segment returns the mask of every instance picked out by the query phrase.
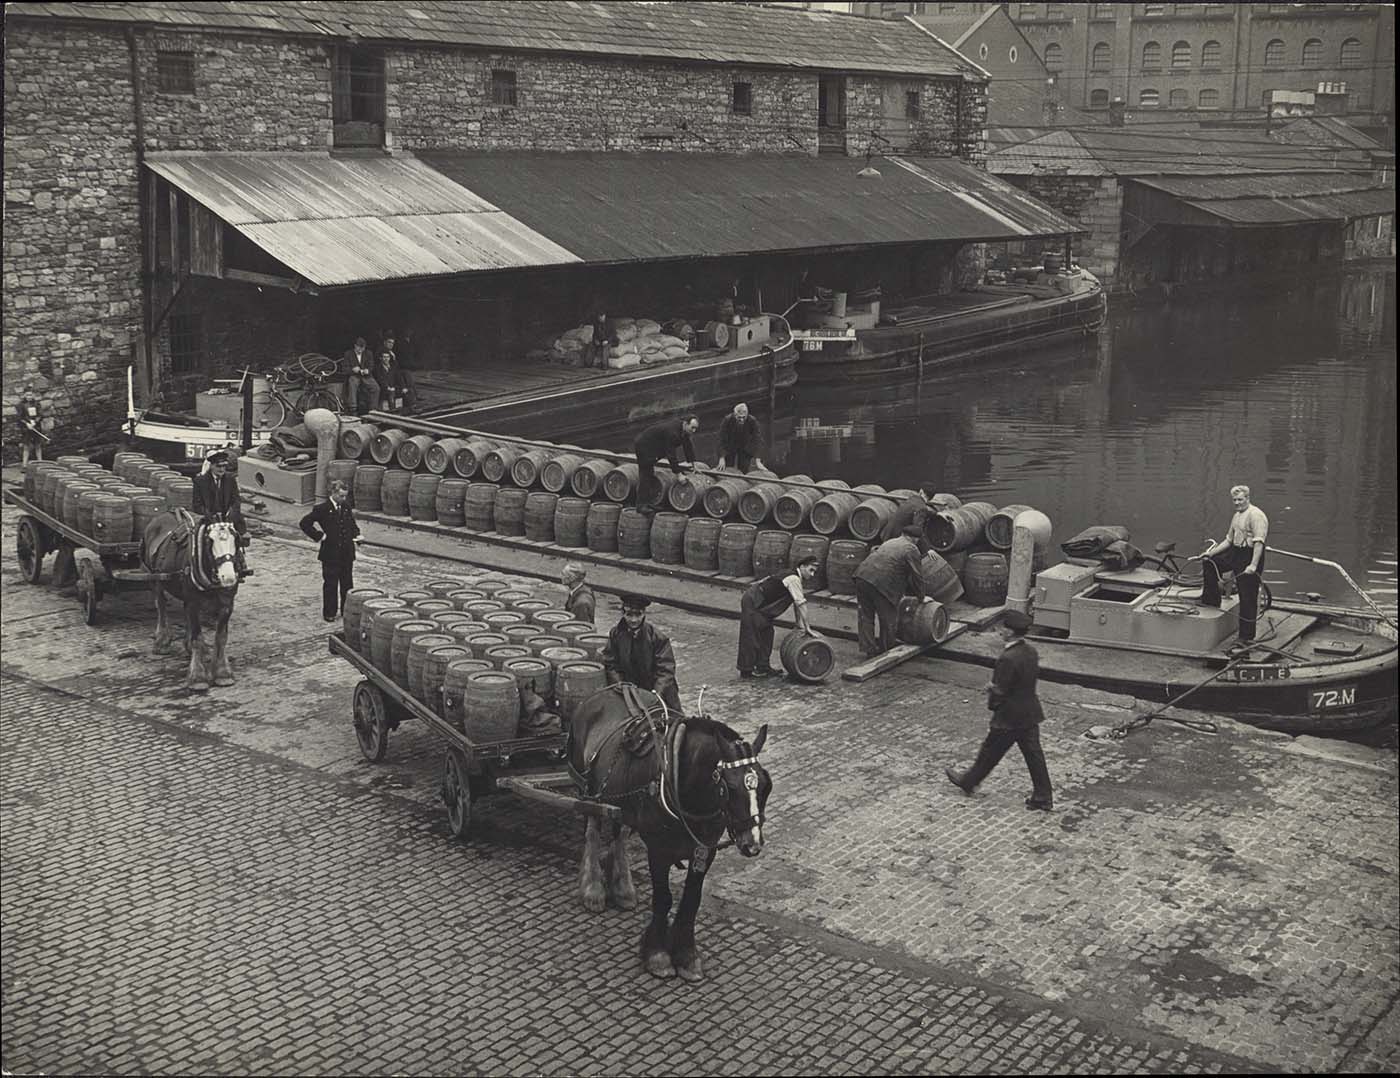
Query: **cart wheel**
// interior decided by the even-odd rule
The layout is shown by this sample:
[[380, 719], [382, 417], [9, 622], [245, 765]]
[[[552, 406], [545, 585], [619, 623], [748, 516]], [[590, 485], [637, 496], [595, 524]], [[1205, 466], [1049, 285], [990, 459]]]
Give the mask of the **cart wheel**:
[[27, 583], [38, 584], [41, 577], [43, 560], [46, 554], [42, 531], [38, 525], [32, 518], [25, 516], [19, 520], [17, 528], [16, 545], [17, 555], [23, 578]]
[[367, 762], [376, 763], [382, 760], [387, 750], [389, 730], [384, 697], [378, 688], [366, 679], [356, 685], [353, 701], [353, 720], [360, 749]]
[[82, 607], [85, 624], [91, 626], [96, 624], [100, 597], [100, 585], [96, 580], [90, 567], [85, 562], [79, 570], [76, 589], [79, 601]]
[[471, 779], [465, 757], [459, 749], [451, 748], [445, 757], [442, 796], [446, 805], [450, 827], [456, 837], [464, 839], [468, 836], [471, 818]]

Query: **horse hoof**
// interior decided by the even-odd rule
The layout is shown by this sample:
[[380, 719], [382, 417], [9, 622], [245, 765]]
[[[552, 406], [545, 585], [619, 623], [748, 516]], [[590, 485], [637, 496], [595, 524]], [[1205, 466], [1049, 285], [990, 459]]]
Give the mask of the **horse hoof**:
[[584, 888], [581, 895], [583, 906], [592, 913], [602, 912], [606, 905], [606, 899], [602, 886]]
[[673, 965], [669, 954], [663, 951], [659, 951], [646, 956], [646, 967], [649, 973], [659, 978], [668, 979], [676, 976], [676, 970]]
[[609, 897], [613, 905], [618, 909], [624, 911], [633, 911], [637, 906], [637, 901], [635, 893], [629, 894], [611, 894]]
[[210, 685], [206, 682], [196, 682], [187, 684], [187, 690], [193, 693], [203, 693], [209, 691]]
[[222, 677], [216, 678], [213, 684], [218, 687], [227, 687], [235, 684], [234, 679], [230, 676], [226, 676]]
[[704, 980], [703, 964], [699, 956], [695, 956], [691, 965], [679, 965], [675, 967], [676, 972], [680, 979], [688, 983], [697, 983]]

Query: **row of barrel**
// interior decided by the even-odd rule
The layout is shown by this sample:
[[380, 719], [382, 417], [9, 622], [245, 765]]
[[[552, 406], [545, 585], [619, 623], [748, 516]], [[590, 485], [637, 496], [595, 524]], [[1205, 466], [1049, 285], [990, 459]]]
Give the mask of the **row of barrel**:
[[601, 658], [608, 637], [534, 592], [497, 577], [487, 576], [471, 580], [443, 579], [391, 596], [381, 589], [360, 587], [349, 590], [344, 606], [345, 640], [387, 677], [476, 743], [497, 742], [527, 735], [525, 703], [528, 692], [537, 695], [566, 722], [579, 702], [606, 685]]
[[[422, 469], [421, 489], [426, 491], [435, 475], [455, 494], [459, 483], [475, 479], [523, 492], [515, 496], [523, 505], [524, 493], [538, 487], [543, 493], [623, 504], [637, 496], [638, 465], [591, 457], [583, 448], [566, 444], [549, 448], [493, 441], [482, 437], [436, 437], [358, 422], [342, 430], [339, 441], [343, 478], [349, 464], [358, 464], [367, 456], [393, 476], [386, 499], [405, 497], [415, 473]], [[835, 478], [816, 481], [805, 475], [780, 477], [771, 472], [704, 471], [675, 475], [665, 468], [654, 473], [661, 490], [641, 492], [646, 500], [684, 514], [700, 513], [718, 520], [735, 519], [756, 527], [769, 522], [789, 531], [808, 529], [827, 538], [846, 532], [865, 543], [878, 539], [900, 500], [914, 492], [868, 484], [853, 487]], [[995, 549], [1010, 550], [1015, 515], [1029, 507], [1019, 504], [1000, 509], [986, 502], [963, 503], [953, 494], [939, 494], [934, 499], [936, 512], [930, 514], [926, 537], [933, 550], [944, 553], [968, 549], [984, 539]]]
[[62, 456], [52, 461], [29, 461], [23, 468], [24, 497], [39, 509], [99, 544], [121, 544], [140, 540], [149, 522], [159, 514], [174, 507], [192, 508], [193, 481], [137, 452], [116, 453], [111, 471], [80, 456]]

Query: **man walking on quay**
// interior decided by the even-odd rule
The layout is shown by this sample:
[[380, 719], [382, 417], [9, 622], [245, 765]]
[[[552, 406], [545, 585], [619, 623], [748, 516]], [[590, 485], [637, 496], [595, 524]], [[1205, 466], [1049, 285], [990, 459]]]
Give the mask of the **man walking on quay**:
[[1240, 599], [1238, 636], [1241, 642], [1251, 642], [1255, 637], [1258, 614], [1258, 599], [1269, 524], [1266, 514], [1250, 502], [1250, 487], [1238, 484], [1229, 490], [1234, 512], [1225, 538], [1215, 543], [1201, 554], [1189, 560], [1203, 560], [1202, 606], [1221, 606], [1221, 573], [1233, 571]]
[[[888, 650], [896, 643], [897, 604], [906, 593], [923, 600], [924, 586], [918, 542], [922, 537], [921, 529], [912, 524], [905, 527], [900, 535], [878, 546], [861, 563], [853, 576], [858, 608], [858, 642], [862, 653], [867, 659]], [[878, 638], [875, 631], [875, 620], [879, 622]]]
[[741, 678], [767, 677], [775, 672], [770, 666], [774, 635], [774, 621], [791, 606], [799, 630], [811, 636], [821, 637], [811, 626], [807, 616], [804, 586], [815, 578], [819, 563], [815, 556], [805, 556], [798, 560], [792, 573], [770, 575], [754, 583], [742, 594], [737, 664]]
[[353, 567], [356, 545], [361, 541], [359, 529], [348, 503], [348, 488], [343, 480], [337, 479], [330, 482], [328, 500], [316, 506], [300, 520], [301, 530], [311, 539], [320, 544], [318, 559], [322, 564], [323, 584], [323, 621], [332, 622], [342, 610], [346, 594], [353, 586]]
[[745, 474], [753, 468], [763, 470], [761, 432], [759, 424], [750, 414], [746, 403], [741, 402], [734, 405], [732, 412], [723, 419], [718, 433], [719, 447], [718, 469], [732, 467]]
[[908, 527], [912, 525], [918, 527], [922, 554], [926, 545], [925, 532], [926, 520], [933, 507], [937, 487], [931, 482], [927, 481], [922, 483], [917, 491], [898, 505], [882, 530], [881, 541], [887, 541], [899, 535]]
[[628, 682], [655, 692], [676, 716], [683, 714], [676, 678], [675, 658], [669, 638], [646, 620], [646, 610], [650, 603], [649, 599], [634, 594], [622, 597], [622, 618], [610, 632], [602, 658], [608, 685]]
[[1039, 726], [1044, 717], [1036, 692], [1038, 654], [1024, 638], [1033, 623], [1029, 615], [1013, 610], [1005, 614], [1002, 629], [1005, 646], [994, 667], [992, 682], [988, 689], [988, 706], [993, 712], [988, 733], [971, 768], [962, 773], [945, 768], [946, 778], [970, 797], [1001, 760], [1012, 744], [1019, 745], [1033, 784], [1032, 795], [1024, 802], [1028, 809], [1050, 811], [1053, 806], [1052, 786], [1039, 736]]
[[[636, 507], [645, 514], [654, 513], [660, 492], [654, 471], [656, 463], [665, 457], [674, 473], [678, 474], [683, 470], [694, 468], [695, 456], [692, 437], [699, 428], [699, 418], [692, 414], [680, 419], [663, 420], [648, 427], [634, 440], [634, 452], [638, 468]], [[677, 463], [678, 455], [684, 455], [685, 463]]]

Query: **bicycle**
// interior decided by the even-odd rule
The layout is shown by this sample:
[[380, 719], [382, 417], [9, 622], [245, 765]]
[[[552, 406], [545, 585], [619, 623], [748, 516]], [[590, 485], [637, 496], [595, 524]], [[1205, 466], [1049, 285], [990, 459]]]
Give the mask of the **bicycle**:
[[[1204, 563], [1200, 558], [1183, 560], [1175, 551], [1175, 541], [1156, 542], [1154, 549], [1156, 557], [1145, 556], [1144, 566], [1156, 568], [1166, 576], [1171, 584], [1182, 589], [1197, 589], [1202, 587], [1204, 578]], [[1272, 608], [1272, 594], [1268, 584], [1260, 577], [1257, 612], [1260, 617]], [[1222, 595], [1232, 594], [1235, 587], [1233, 572], [1222, 575], [1221, 588]], [[1211, 542], [1203, 549], [1209, 549]]]
[[[267, 426], [275, 428], [285, 425], [289, 420], [294, 424], [300, 422], [306, 411], [315, 408], [324, 408], [339, 413], [343, 410], [343, 404], [338, 394], [325, 384], [339, 376], [339, 368], [335, 360], [318, 353], [305, 353], [290, 363], [272, 368], [265, 376], [268, 381], [270, 401], [264, 412], [264, 421]], [[239, 389], [241, 393], [244, 378], [256, 376], [256, 372], [242, 369]], [[287, 390], [301, 389], [294, 402], [287, 394]]]

